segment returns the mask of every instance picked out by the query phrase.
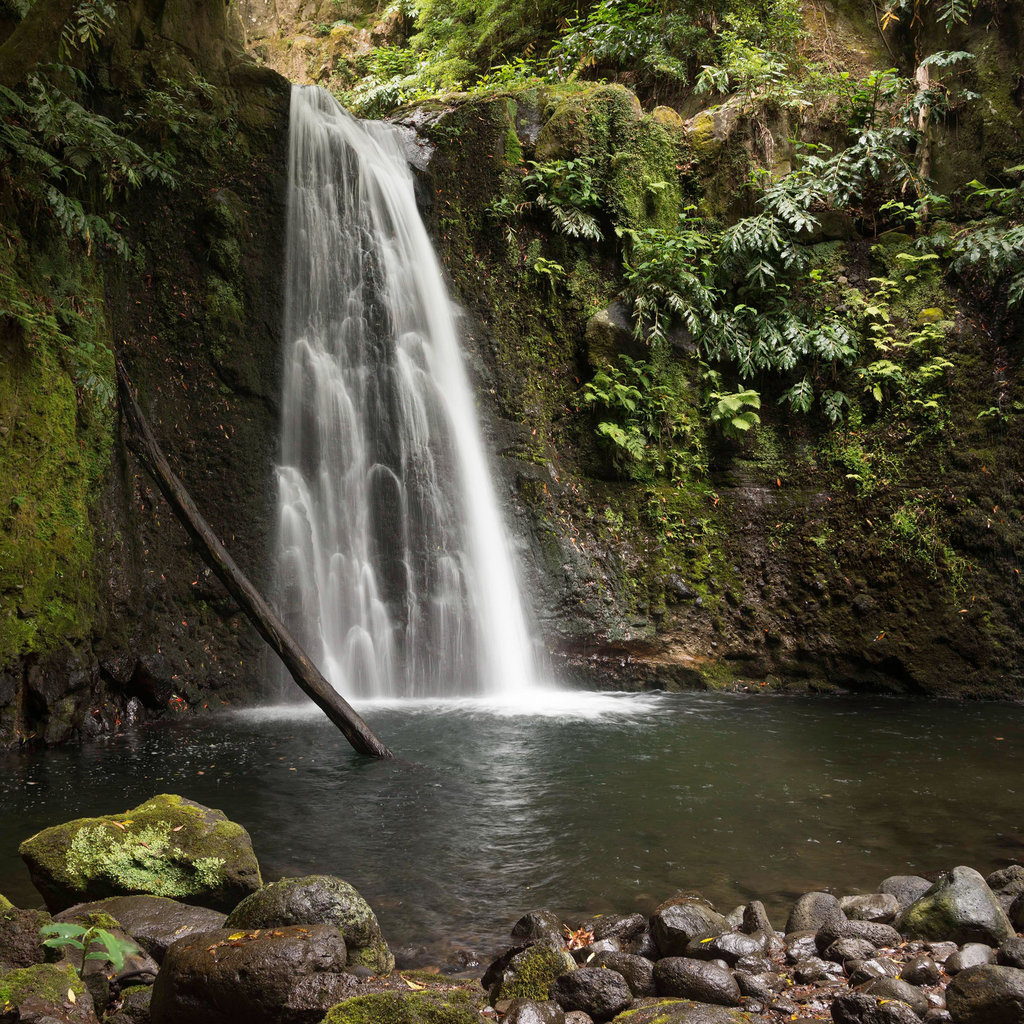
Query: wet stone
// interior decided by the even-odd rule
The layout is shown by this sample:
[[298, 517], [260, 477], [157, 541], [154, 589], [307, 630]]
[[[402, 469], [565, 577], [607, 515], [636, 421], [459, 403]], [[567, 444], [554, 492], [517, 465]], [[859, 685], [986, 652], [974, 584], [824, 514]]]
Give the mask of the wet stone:
[[816, 933], [811, 930], [787, 934], [784, 941], [785, 955], [788, 963], [794, 964], [809, 957], [817, 955], [818, 949], [815, 939]]
[[938, 964], [930, 957], [924, 954], [919, 954], [906, 963], [900, 975], [901, 979], [911, 984], [920, 986], [937, 984], [942, 972]]
[[653, 979], [653, 962], [641, 956], [619, 952], [608, 952], [597, 955], [588, 966], [611, 969], [622, 975], [628, 985], [633, 996], [637, 998], [655, 995], [655, 989]]
[[957, 952], [959, 948], [957, 944], [952, 942], [931, 942], [926, 944], [927, 949], [935, 961], [940, 964], [944, 964], [950, 956]]
[[864, 993], [843, 993], [836, 998], [831, 1007], [831, 1015], [835, 1024], [919, 1024], [920, 1018], [907, 1004], [896, 1001], [886, 1000]]
[[613, 938], [621, 941], [625, 941], [633, 939], [640, 935], [647, 927], [647, 919], [639, 913], [624, 915], [606, 915], [587, 921], [586, 926], [592, 931], [595, 940], [609, 939]]
[[532, 942], [546, 940], [564, 944], [564, 935], [562, 922], [554, 913], [546, 910], [535, 910], [527, 913], [516, 922], [511, 931], [512, 938], [524, 942]]
[[797, 963], [794, 967], [794, 976], [800, 984], [809, 984], [833, 980], [841, 976], [841, 970], [837, 964], [828, 962], [816, 957], [812, 957]]
[[1024, 938], [1018, 938], [1009, 939], [1001, 945], [997, 951], [997, 961], [998, 965], [1024, 969]]
[[766, 957], [760, 956], [753, 956], [749, 957], [743, 957], [734, 964], [734, 971], [750, 974], [760, 974], [771, 970], [772, 964]]
[[877, 948], [887, 947], [892, 948], [902, 944], [904, 938], [892, 926], [882, 923], [857, 920], [843, 920], [822, 927], [815, 936], [818, 950], [824, 950], [836, 940], [840, 938], [862, 938]]
[[633, 997], [624, 977], [616, 971], [604, 968], [584, 967], [554, 979], [550, 987], [551, 998], [564, 1010], [581, 1010], [587, 1013], [596, 1021], [609, 1020], [630, 1005]]
[[709, 907], [704, 900], [686, 898], [654, 913], [651, 922], [651, 931], [656, 944], [662, 955], [670, 957], [683, 955], [689, 942], [694, 938], [720, 934], [726, 930], [725, 918]]
[[673, 996], [719, 1005], [738, 1006], [741, 994], [737, 983], [730, 971], [709, 963], [681, 957], [670, 957], [658, 961], [654, 967], [654, 981], [658, 995]]
[[928, 1001], [918, 988], [898, 978], [884, 977], [873, 980], [857, 990], [884, 999], [895, 1000], [906, 1003], [919, 1017], [929, 1009]]
[[856, 960], [868, 960], [874, 956], [875, 948], [871, 943], [864, 939], [852, 937], [839, 939], [828, 946], [823, 955], [825, 959], [844, 964]]
[[977, 966], [994, 963], [996, 959], [996, 952], [989, 945], [981, 943], [966, 943], [958, 952], [951, 955], [945, 962], [945, 970], [951, 975], [955, 975], [966, 969]]
[[840, 907], [849, 919], [859, 920], [888, 923], [894, 919], [900, 908], [896, 897], [890, 893], [878, 893], [850, 896], [846, 896], [840, 899]]
[[879, 886], [879, 893], [890, 894], [896, 898], [899, 910], [903, 910], [925, 893], [930, 888], [932, 883], [920, 876], [908, 875], [897, 875], [886, 878]]
[[852, 961], [847, 965], [850, 983], [853, 987], [883, 977], [898, 977], [901, 968], [891, 960], [887, 958], [878, 957], [859, 962]]
[[774, 931], [763, 902], [759, 900], [753, 900], [744, 909], [741, 930], [746, 934], [774, 935]]
[[952, 981], [947, 990], [948, 1009], [954, 1022], [958, 1024], [1024, 1024], [1024, 970], [990, 964], [969, 968], [959, 973]]
[[740, 932], [727, 932], [718, 936], [691, 940], [686, 949], [686, 955], [694, 959], [711, 960], [719, 959], [731, 966], [744, 956], [756, 956], [762, 953], [764, 948], [763, 937], [745, 934]]
[[836, 897], [830, 893], [820, 892], [810, 892], [799, 897], [790, 912], [785, 929], [786, 933], [820, 929], [827, 924], [846, 920]]

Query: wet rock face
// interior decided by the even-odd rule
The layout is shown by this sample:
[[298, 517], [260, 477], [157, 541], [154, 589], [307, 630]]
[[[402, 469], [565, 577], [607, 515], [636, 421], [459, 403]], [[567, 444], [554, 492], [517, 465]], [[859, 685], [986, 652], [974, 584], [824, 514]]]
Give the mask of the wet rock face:
[[142, 895], [118, 897], [76, 905], [54, 916], [56, 921], [75, 921], [90, 914], [106, 914], [118, 921], [122, 928], [158, 963], [162, 961], [167, 950], [174, 942], [191, 935], [221, 929], [224, 925], [226, 914], [206, 908], [181, 903], [164, 897]]
[[937, 939], [950, 939], [959, 943], [980, 942], [996, 946], [1015, 935], [1014, 928], [996, 897], [982, 876], [973, 868], [958, 866], [945, 875], [924, 894], [902, 912], [896, 922], [897, 928], [912, 938]]
[[229, 915], [225, 923], [227, 928], [264, 928], [300, 924], [330, 924], [341, 930], [348, 947], [349, 965], [364, 967], [377, 974], [386, 974], [394, 968], [394, 958], [385, 941], [375, 914], [353, 886], [334, 876], [318, 875], [283, 879], [264, 887], [241, 902]]
[[177, 796], [159, 795], [128, 812], [100, 818], [84, 818], [46, 829], [22, 843], [19, 850], [35, 886], [52, 912], [80, 903], [114, 896], [144, 894], [163, 896], [210, 907], [228, 909], [261, 886], [260, 870], [247, 831], [218, 811]]
[[331, 1007], [352, 993], [358, 983], [346, 972], [347, 954], [344, 938], [336, 927], [327, 924], [240, 931], [222, 929], [181, 939], [168, 949], [153, 991], [151, 1010], [153, 1024], [233, 1024], [244, 1020], [248, 1024], [317, 1024]]

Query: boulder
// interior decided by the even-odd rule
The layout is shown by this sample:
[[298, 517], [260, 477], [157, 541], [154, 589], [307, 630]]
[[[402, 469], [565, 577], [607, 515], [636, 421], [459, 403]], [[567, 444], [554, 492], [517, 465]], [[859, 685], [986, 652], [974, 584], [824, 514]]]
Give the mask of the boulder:
[[159, 795], [126, 813], [94, 818], [83, 818], [43, 830], [21, 844], [19, 850], [32, 879], [52, 913], [79, 903], [123, 895], [151, 894], [216, 908], [229, 909], [261, 885], [259, 869], [247, 831], [221, 813], [176, 795]]
[[163, 897], [141, 895], [118, 897], [76, 905], [56, 915], [54, 919], [58, 921], [75, 921], [91, 914], [108, 914], [158, 963], [162, 962], [167, 949], [178, 940], [192, 935], [221, 929], [225, 922], [225, 913], [183, 903]]
[[900, 978], [913, 985], [923, 986], [936, 984], [941, 977], [942, 970], [936, 962], [929, 956], [925, 954], [919, 954], [907, 962], [901, 971]]
[[836, 940], [842, 938], [859, 938], [871, 943], [875, 948], [899, 946], [902, 942], [902, 936], [892, 926], [877, 922], [844, 919], [824, 926], [815, 934], [815, 941], [818, 949], [824, 951]]
[[480, 1014], [465, 991], [449, 992], [426, 992], [406, 993], [384, 992], [348, 998], [332, 1007], [322, 1020], [322, 1024], [480, 1024]]
[[8, 971], [0, 979], [0, 1016], [7, 1020], [9, 1007], [18, 1010], [13, 1020], [58, 1022], [62, 1024], [96, 1024], [97, 1018], [89, 992], [72, 965], [68, 961], [57, 964], [40, 964]]
[[968, 968], [996, 962], [996, 951], [990, 946], [983, 943], [966, 943], [963, 948], [952, 954], [945, 960], [945, 970], [952, 976]]
[[920, 1017], [929, 1009], [929, 1002], [921, 991], [913, 985], [898, 978], [888, 977], [883, 977], [870, 981], [857, 990], [884, 1000], [893, 1000], [905, 1003]]
[[896, 896], [890, 893], [877, 893], [842, 897], [839, 902], [840, 908], [849, 919], [886, 923], [891, 922], [896, 916], [900, 909]]
[[377, 974], [388, 974], [394, 967], [394, 958], [383, 937], [375, 913], [352, 885], [335, 876], [318, 875], [284, 879], [265, 886], [245, 899], [230, 912], [224, 927], [250, 929], [297, 925], [325, 924], [335, 926], [343, 933], [348, 952], [349, 967], [365, 967]]
[[645, 957], [621, 952], [606, 952], [596, 955], [588, 966], [608, 969], [616, 971], [624, 977], [634, 997], [639, 998], [653, 996], [655, 992], [653, 977], [653, 963]]
[[790, 912], [785, 929], [787, 933], [811, 930], [817, 931], [825, 925], [845, 920], [846, 916], [841, 909], [838, 899], [834, 895], [824, 892], [810, 892], [799, 897]]
[[679, 997], [716, 1005], [735, 1006], [739, 1004], [741, 995], [737, 982], [730, 971], [714, 964], [682, 957], [667, 957], [654, 964], [654, 984], [659, 995]]
[[647, 920], [642, 914], [634, 913], [627, 915], [603, 915], [590, 920], [585, 925], [592, 931], [595, 940], [614, 939], [624, 942], [634, 940], [643, 933], [647, 926]]
[[528, 947], [512, 956], [491, 989], [491, 1001], [520, 998], [537, 1001], [551, 1000], [551, 985], [558, 976], [577, 969], [577, 965], [569, 952], [550, 945], [540, 944]]
[[226, 929], [191, 936], [174, 943], [167, 951], [154, 987], [151, 1008], [153, 1024], [237, 1024], [317, 1024], [331, 1007], [352, 993], [359, 983], [345, 971], [347, 961], [345, 941], [337, 927], [323, 924], [237, 931]]
[[1024, 971], [1015, 968], [993, 965], [983, 965], [966, 969], [958, 974], [951, 982], [947, 990], [947, 1007], [955, 1024], [1024, 1024]]
[[596, 1021], [607, 1021], [630, 1006], [633, 996], [625, 978], [615, 970], [598, 967], [585, 967], [560, 976], [553, 981], [550, 987], [551, 998], [565, 1011], [582, 1010]]
[[897, 928], [910, 938], [946, 939], [962, 943], [979, 941], [996, 947], [1015, 934], [1013, 926], [983, 877], [972, 868], [959, 866], [943, 876], [920, 897], [900, 914], [896, 923]]
[[41, 927], [50, 922], [50, 915], [44, 912], [35, 910], [21, 910], [14, 907], [5, 900], [7, 907], [0, 907], [0, 975], [6, 970], [27, 967], [45, 962], [45, 949], [39, 933]]
[[855, 993], [849, 992], [840, 994], [832, 1003], [831, 1013], [834, 1024], [920, 1024], [920, 1018], [907, 1004], [897, 1001], [887, 1000], [864, 993]]
[[931, 888], [932, 883], [920, 876], [908, 875], [895, 875], [884, 879], [878, 888], [880, 893], [893, 895], [897, 901], [899, 911], [904, 910]]
[[651, 920], [650, 930], [656, 945], [663, 956], [680, 956], [685, 953], [687, 945], [693, 938], [717, 935], [727, 931], [726, 920], [704, 901], [697, 898], [684, 898], [677, 902], [657, 910]]

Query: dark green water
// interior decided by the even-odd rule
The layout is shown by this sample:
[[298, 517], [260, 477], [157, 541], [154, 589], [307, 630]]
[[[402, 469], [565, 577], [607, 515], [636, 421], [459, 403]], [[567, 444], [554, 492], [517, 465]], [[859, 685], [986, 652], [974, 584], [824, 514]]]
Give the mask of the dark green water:
[[157, 792], [174, 792], [222, 809], [249, 829], [267, 880], [287, 874], [334, 873], [354, 883], [373, 905], [393, 946], [467, 946], [487, 954], [524, 910], [544, 906], [569, 914], [649, 908], [679, 888], [698, 889], [725, 909], [756, 896], [765, 899], [779, 928], [791, 899], [804, 890], [871, 891], [886, 874], [935, 871], [963, 862], [986, 872], [1024, 856], [1024, 706], [693, 694], [626, 696], [571, 694], [571, 705], [528, 716], [472, 703], [364, 708], [365, 715], [402, 760], [381, 764], [357, 759], [332, 727], [311, 714], [267, 712], [220, 719], [181, 719], [81, 748], [0, 757], [0, 891], [21, 906], [39, 903], [17, 856], [17, 843], [38, 829], [73, 817], [125, 810]]

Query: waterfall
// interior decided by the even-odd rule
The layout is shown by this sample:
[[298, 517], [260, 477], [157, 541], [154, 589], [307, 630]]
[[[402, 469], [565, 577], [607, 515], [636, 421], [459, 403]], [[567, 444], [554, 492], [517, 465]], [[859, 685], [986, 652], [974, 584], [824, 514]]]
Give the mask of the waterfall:
[[435, 253], [415, 205], [413, 181], [393, 127], [354, 119], [320, 88], [293, 86], [291, 96], [284, 346], [284, 388], [277, 555], [278, 603], [286, 622], [333, 685], [347, 696], [362, 698], [513, 694], [534, 685], [533, 658], [511, 554], [489, 474], [472, 395], [461, 358], [453, 312]]

